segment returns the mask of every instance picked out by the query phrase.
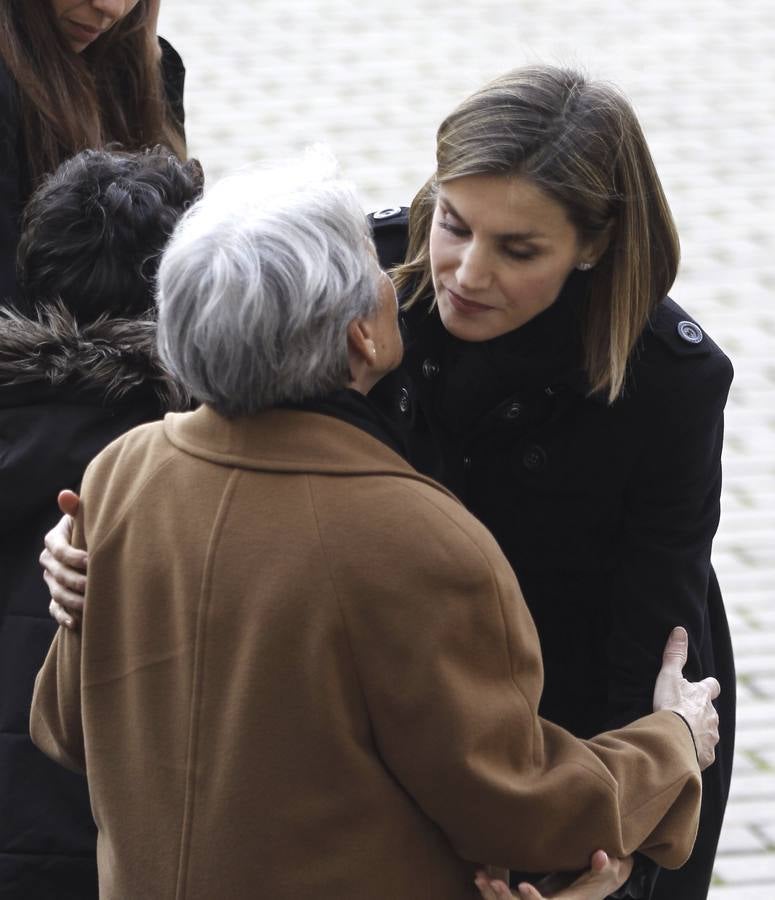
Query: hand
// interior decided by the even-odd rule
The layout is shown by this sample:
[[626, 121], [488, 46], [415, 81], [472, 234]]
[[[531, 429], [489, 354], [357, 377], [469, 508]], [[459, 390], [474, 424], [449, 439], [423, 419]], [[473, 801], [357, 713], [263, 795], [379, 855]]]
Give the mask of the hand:
[[719, 740], [718, 724], [720, 719], [711, 701], [720, 695], [720, 686], [717, 680], [711, 676], [693, 684], [682, 677], [682, 671], [688, 659], [688, 634], [684, 628], [676, 627], [670, 634], [663, 653], [663, 664], [656, 681], [653, 702], [654, 712], [665, 709], [680, 713], [688, 723], [694, 738], [701, 771], [706, 768], [715, 760], [715, 748]]
[[[483, 872], [478, 872], [475, 882], [484, 900], [509, 900], [513, 897], [517, 897], [521, 900], [547, 900], [552, 897], [556, 900], [603, 900], [620, 887], [629, 878], [633, 865], [632, 856], [621, 859], [611, 858], [602, 850], [597, 850], [590, 859], [590, 868], [568, 883], [568, 876], [550, 876], [542, 881], [537, 887], [525, 882], [520, 884], [516, 894], [512, 894], [505, 882], [490, 878]], [[557, 885], [558, 880], [563, 882], [564, 886]]]
[[48, 612], [59, 624], [69, 628], [77, 628], [78, 620], [73, 614], [79, 615], [83, 608], [86, 579], [87, 553], [71, 546], [73, 517], [77, 514], [79, 503], [79, 496], [71, 491], [62, 491], [58, 496], [58, 505], [64, 516], [59, 522], [45, 537], [45, 547], [39, 559], [40, 563], [44, 570], [43, 576], [52, 597]]

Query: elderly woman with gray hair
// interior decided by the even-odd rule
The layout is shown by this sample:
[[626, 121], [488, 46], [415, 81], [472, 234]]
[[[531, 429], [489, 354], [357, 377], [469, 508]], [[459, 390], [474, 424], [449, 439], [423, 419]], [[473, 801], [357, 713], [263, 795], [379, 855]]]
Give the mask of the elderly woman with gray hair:
[[678, 866], [690, 853], [699, 811], [700, 769], [713, 761], [716, 682], [688, 683], [680, 675], [687, 635], [678, 629], [668, 643], [653, 714], [620, 731], [584, 742], [536, 716], [543, 676], [537, 635], [513, 573], [491, 535], [443, 488], [407, 465], [391, 432], [364, 395], [401, 357], [394, 289], [379, 267], [355, 193], [315, 157], [306, 163], [224, 181], [184, 217], [165, 254], [159, 273], [159, 343], [166, 364], [203, 406], [130, 431], [96, 457], [85, 477], [74, 542], [90, 554], [82, 630], [59, 629], [36, 683], [30, 731], [38, 746], [62, 764], [87, 773], [96, 825], [101, 898], [336, 898], [340, 900], [461, 900], [475, 895], [476, 859], [522, 870], [581, 869], [596, 846], [619, 858], [639, 848], [663, 865]]

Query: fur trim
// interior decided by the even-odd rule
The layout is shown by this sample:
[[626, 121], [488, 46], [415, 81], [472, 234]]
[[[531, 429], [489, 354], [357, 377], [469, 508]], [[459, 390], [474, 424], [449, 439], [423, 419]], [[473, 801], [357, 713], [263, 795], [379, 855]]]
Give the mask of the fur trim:
[[45, 380], [49, 385], [91, 389], [99, 393], [106, 405], [120, 401], [138, 387], [151, 387], [164, 410], [176, 411], [190, 408], [190, 399], [184, 388], [177, 383], [163, 367], [156, 348], [156, 322], [150, 319], [128, 319], [103, 317], [82, 327], [61, 303], [38, 306], [36, 318], [28, 317], [11, 308], [0, 308], [0, 384], [21, 384]]

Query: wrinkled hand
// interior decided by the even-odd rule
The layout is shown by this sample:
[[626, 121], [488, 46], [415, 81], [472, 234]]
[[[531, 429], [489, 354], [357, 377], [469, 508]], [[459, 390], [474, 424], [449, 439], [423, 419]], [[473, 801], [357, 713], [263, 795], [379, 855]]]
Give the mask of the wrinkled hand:
[[663, 653], [663, 664], [656, 681], [653, 702], [654, 711], [666, 709], [676, 712], [683, 716], [690, 726], [695, 742], [701, 771], [711, 765], [715, 758], [715, 748], [719, 740], [719, 717], [711, 701], [720, 695], [720, 685], [715, 678], [710, 677], [694, 683], [683, 678], [682, 671], [688, 657], [688, 634], [684, 628], [678, 627], [671, 632]]
[[86, 579], [87, 553], [71, 546], [73, 518], [77, 513], [79, 504], [79, 496], [71, 491], [62, 491], [58, 496], [58, 506], [64, 514], [58, 523], [45, 537], [45, 547], [39, 559], [40, 563], [44, 570], [43, 576], [52, 598], [49, 607], [49, 613], [59, 624], [69, 628], [77, 628], [80, 614], [83, 608]]
[[475, 881], [483, 900], [511, 900], [512, 896], [523, 900], [603, 900], [625, 883], [632, 871], [633, 861], [632, 856], [621, 859], [609, 857], [603, 850], [597, 850], [590, 859], [590, 868], [578, 876], [550, 876], [536, 886], [526, 883], [520, 883], [516, 894], [512, 894], [505, 882], [488, 877], [485, 872], [478, 872]]

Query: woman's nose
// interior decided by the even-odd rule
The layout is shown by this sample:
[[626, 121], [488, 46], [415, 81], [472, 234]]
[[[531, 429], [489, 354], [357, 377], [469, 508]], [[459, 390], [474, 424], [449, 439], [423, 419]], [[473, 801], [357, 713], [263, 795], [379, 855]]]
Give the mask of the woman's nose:
[[105, 17], [113, 21], [118, 21], [125, 13], [132, 4], [124, 0], [91, 0], [91, 4], [94, 9]]
[[471, 242], [465, 249], [461, 255], [456, 273], [456, 282], [461, 289], [476, 290], [487, 289], [491, 284], [492, 274], [486, 250], [475, 242]]

